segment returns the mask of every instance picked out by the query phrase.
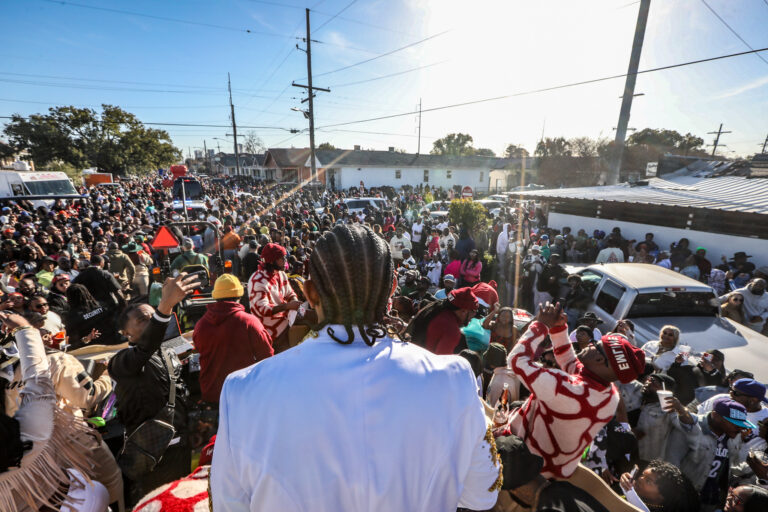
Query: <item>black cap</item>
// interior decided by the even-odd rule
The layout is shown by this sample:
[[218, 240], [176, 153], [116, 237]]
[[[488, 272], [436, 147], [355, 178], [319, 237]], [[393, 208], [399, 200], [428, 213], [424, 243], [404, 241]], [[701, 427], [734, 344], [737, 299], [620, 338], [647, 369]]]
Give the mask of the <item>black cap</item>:
[[543, 462], [542, 458], [532, 454], [530, 452], [523, 440], [515, 435], [497, 437], [495, 443], [503, 465], [503, 480], [502, 489], [509, 490], [513, 490], [528, 483], [541, 473]]
[[664, 389], [674, 391], [676, 387], [676, 380], [672, 377], [666, 374], [660, 373], [652, 373], [649, 377], [656, 379], [663, 384]]
[[587, 320], [591, 320], [595, 321], [599, 324], [601, 324], [604, 322], [593, 312], [586, 312], [582, 317], [578, 318], [578, 322], [581, 322]]
[[483, 356], [487, 367], [492, 368], [501, 367], [505, 367], [507, 363], [506, 364], [507, 353], [506, 349], [503, 345], [496, 343], [491, 343]]

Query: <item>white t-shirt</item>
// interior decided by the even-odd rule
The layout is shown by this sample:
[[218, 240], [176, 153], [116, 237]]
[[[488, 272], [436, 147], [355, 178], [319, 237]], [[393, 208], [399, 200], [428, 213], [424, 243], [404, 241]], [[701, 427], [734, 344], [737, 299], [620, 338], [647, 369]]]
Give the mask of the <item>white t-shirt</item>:
[[[473, 373], [467, 361], [457, 356], [435, 355], [417, 346], [385, 338], [369, 348], [356, 331], [353, 343], [341, 346], [322, 329], [318, 338], [310, 338], [296, 347], [229, 375], [223, 387], [220, 403], [220, 421], [211, 472], [211, 492], [214, 510], [224, 512], [253, 510], [333, 512], [344, 511], [449, 511], [461, 507], [484, 511], [495, 506], [497, 491], [490, 491], [501, 469], [495, 465], [485, 438], [488, 429]], [[344, 327], [332, 325], [337, 338], [348, 339]]]
[[414, 223], [412, 227], [412, 236], [411, 240], [415, 243], [419, 243], [421, 241], [423, 229], [423, 224], [421, 223]]

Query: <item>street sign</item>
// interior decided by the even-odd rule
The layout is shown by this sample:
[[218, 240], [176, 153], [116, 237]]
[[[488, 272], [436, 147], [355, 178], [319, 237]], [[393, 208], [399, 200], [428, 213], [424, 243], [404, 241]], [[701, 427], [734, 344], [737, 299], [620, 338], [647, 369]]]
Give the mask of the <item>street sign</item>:
[[462, 197], [471, 199], [473, 196], [473, 191], [471, 187], [469, 186], [464, 186], [462, 190]]
[[179, 246], [179, 242], [167, 226], [161, 226], [155, 236], [152, 242], [152, 248], [158, 250], [175, 248]]

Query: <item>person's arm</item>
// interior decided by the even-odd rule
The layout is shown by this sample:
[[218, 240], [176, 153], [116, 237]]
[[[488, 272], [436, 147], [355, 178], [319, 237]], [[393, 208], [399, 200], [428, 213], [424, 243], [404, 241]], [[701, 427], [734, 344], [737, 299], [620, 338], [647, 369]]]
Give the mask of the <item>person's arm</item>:
[[494, 323], [496, 317], [501, 306], [501, 302], [497, 302], [493, 309], [485, 318], [483, 322], [482, 327], [487, 330], [492, 330]]
[[126, 262], [126, 267], [127, 279], [130, 287], [132, 284], [134, 279], [135, 273], [135, 266], [128, 256], [126, 254], [125, 258]]
[[64, 354], [64, 357], [60, 359], [57, 373], [53, 376], [57, 394], [66, 400], [73, 406], [88, 412], [92, 410], [112, 392], [112, 383], [108, 373], [104, 372], [95, 381], [88, 374], [80, 361], [68, 354]]
[[253, 355], [255, 361], [260, 361], [274, 355], [274, 351], [271, 338], [269, 334], [258, 319], [251, 316], [252, 319], [257, 320], [254, 322], [250, 322], [248, 326], [248, 341], [252, 351]]
[[556, 325], [548, 331], [552, 342], [554, 355], [559, 368], [569, 374], [576, 374], [582, 365], [577, 358], [570, 340], [568, 336], [567, 325], [567, 315], [562, 313], [557, 325]]
[[154, 352], [158, 350], [164, 340], [164, 336], [173, 308], [200, 284], [196, 279], [196, 276], [188, 276], [184, 273], [174, 278], [168, 278], [164, 283], [160, 302], [148, 325], [135, 345], [120, 351], [110, 360], [108, 370], [111, 376], [117, 378], [135, 375], [141, 371]]
[[212, 509], [221, 512], [246, 512], [250, 510], [251, 498], [248, 492], [241, 484], [244, 468], [240, 468], [240, 459], [241, 449], [236, 446], [233, 450], [230, 432], [229, 409], [229, 380], [227, 379], [223, 386], [219, 406], [219, 423], [209, 480], [209, 497], [213, 505]]

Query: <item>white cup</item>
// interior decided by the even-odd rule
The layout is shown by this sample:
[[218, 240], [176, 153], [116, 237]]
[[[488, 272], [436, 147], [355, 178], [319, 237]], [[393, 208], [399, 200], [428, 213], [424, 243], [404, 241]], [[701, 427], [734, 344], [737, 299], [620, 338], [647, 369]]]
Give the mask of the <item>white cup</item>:
[[691, 347], [687, 345], [679, 345], [678, 347], [681, 355], [682, 355], [684, 359], [687, 359], [690, 355], [691, 351]]
[[657, 390], [657, 394], [659, 399], [660, 405], [662, 410], [666, 412], [671, 412], [675, 409], [667, 402], [666, 398], [674, 396], [673, 395], [672, 391], [666, 390]]

